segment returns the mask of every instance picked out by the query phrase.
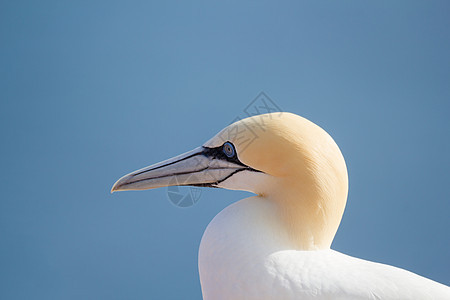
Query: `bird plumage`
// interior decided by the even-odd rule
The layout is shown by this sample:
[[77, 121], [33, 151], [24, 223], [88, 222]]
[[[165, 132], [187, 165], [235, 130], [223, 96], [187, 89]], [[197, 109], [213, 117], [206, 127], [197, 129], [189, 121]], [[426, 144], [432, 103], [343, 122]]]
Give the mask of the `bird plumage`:
[[336, 143], [323, 129], [302, 117], [289, 113], [271, 113], [244, 119], [230, 125], [200, 147], [182, 155], [131, 173], [121, 178], [113, 187], [112, 191], [155, 188], [172, 185], [189, 185], [215, 187], [254, 192], [256, 196], [241, 200], [224, 209], [209, 224], [202, 238], [199, 253], [199, 271], [204, 299], [426, 299], [450, 299], [450, 288], [402, 269], [351, 257], [329, 249], [340, 223], [347, 199], [348, 179], [345, 161]]
[[293, 299], [380, 299], [384, 300], [413, 299], [450, 299], [450, 288], [446, 286], [402, 269], [387, 265], [355, 258], [330, 249], [312, 250], [295, 250], [290, 244], [288, 235], [274, 218], [273, 212], [276, 208], [272, 201], [258, 197], [251, 197], [235, 203], [227, 207], [214, 218], [208, 226], [202, 239], [199, 254], [199, 269], [204, 299], [282, 299], [286, 300]]

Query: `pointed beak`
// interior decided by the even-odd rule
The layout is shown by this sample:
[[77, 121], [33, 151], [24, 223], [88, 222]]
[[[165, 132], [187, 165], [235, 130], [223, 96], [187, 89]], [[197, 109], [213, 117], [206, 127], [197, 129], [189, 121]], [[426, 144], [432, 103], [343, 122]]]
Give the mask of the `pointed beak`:
[[215, 155], [211, 155], [210, 148], [203, 147], [199, 147], [193, 150], [175, 157], [133, 172], [124, 176], [117, 181], [112, 188], [110, 192], [132, 190], [143, 190], [169, 186], [179, 186], [183, 185], [202, 186], [216, 187], [219, 183], [233, 175], [235, 173], [246, 168], [246, 166], [219, 158]]

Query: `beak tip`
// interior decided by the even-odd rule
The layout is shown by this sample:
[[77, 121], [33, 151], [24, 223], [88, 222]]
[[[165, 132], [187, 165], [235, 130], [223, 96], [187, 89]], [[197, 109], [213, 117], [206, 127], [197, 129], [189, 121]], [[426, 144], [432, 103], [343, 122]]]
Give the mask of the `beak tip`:
[[115, 192], [120, 191], [120, 188], [121, 184], [119, 184], [119, 181], [121, 180], [117, 181], [112, 187], [110, 191], [111, 193], [111, 194]]

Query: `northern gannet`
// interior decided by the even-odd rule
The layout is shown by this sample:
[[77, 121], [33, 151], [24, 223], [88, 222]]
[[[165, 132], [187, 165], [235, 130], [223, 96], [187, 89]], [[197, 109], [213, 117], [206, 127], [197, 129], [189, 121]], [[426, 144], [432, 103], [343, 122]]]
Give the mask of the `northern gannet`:
[[114, 184], [112, 191], [142, 190], [175, 185], [185, 185], [221, 188], [254, 192], [255, 196], [241, 200], [225, 208], [210, 222], [202, 238], [199, 251], [199, 270], [202, 292], [204, 299], [363, 299], [450, 299], [450, 288], [444, 285], [399, 268], [356, 258], [334, 251], [330, 247], [341, 220], [347, 200], [348, 178], [345, 161], [336, 143], [323, 129], [306, 119], [291, 113], [272, 113], [246, 118], [230, 125], [200, 147], [171, 159], [144, 168], [124, 176]]

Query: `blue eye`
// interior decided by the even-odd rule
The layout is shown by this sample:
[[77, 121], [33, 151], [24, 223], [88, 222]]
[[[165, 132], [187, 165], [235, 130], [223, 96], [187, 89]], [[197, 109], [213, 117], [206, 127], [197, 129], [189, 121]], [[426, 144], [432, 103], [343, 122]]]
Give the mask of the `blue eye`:
[[230, 158], [234, 156], [235, 154], [235, 150], [233, 144], [229, 143], [231, 142], [227, 142], [223, 144], [223, 152], [226, 156]]

